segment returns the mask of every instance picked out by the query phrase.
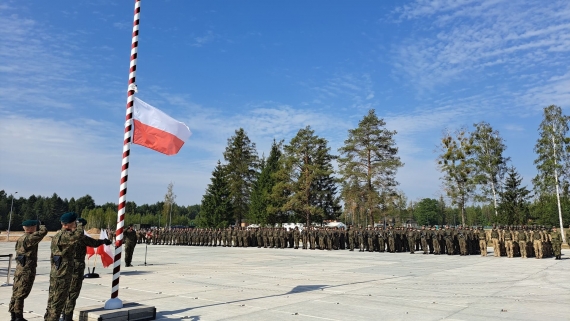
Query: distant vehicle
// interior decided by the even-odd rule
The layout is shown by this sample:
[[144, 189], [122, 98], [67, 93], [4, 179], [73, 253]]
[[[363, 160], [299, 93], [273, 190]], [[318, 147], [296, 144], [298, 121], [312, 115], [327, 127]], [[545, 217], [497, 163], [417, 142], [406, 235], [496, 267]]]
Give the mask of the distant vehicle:
[[326, 223], [325, 227], [334, 228], [334, 227], [341, 228], [345, 228], [345, 230], [347, 226], [344, 223], [340, 222], [331, 222], [327, 224]]

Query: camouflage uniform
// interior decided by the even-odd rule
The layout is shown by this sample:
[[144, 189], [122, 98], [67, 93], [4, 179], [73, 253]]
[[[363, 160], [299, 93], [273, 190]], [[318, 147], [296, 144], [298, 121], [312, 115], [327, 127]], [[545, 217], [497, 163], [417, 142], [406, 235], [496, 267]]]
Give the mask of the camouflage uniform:
[[16, 267], [13, 284], [13, 291], [9, 306], [9, 312], [19, 315], [23, 314], [24, 301], [30, 293], [35, 279], [36, 274], [37, 260], [38, 244], [48, 232], [45, 226], [43, 224], [38, 232], [30, 233], [24, 233], [17, 241], [15, 247], [17, 257], [25, 256], [25, 260], [24, 265], [22, 265], [20, 259]]
[[84, 277], [85, 263], [85, 259], [87, 248], [87, 246], [92, 247], [97, 247], [104, 244], [105, 240], [94, 239], [86, 235], [82, 235], [79, 242], [75, 243], [74, 254], [74, 265], [73, 274], [69, 291], [64, 310], [64, 315], [70, 319], [73, 314], [74, 309], [81, 290]]
[[125, 266], [129, 267], [130, 266], [131, 266], [132, 257], [136, 243], [137, 237], [136, 233], [133, 229], [129, 227], [123, 233], [124, 244], [125, 258]]
[[[58, 231], [52, 239], [51, 246], [51, 264], [50, 281], [48, 302], [44, 319], [47, 321], [58, 321], [61, 314], [64, 308], [73, 276], [74, 262], [74, 252], [76, 244], [84, 233], [82, 224], [78, 224], [77, 229], [73, 232], [62, 229]], [[56, 265], [54, 257], [60, 257], [60, 261], [59, 266]]]

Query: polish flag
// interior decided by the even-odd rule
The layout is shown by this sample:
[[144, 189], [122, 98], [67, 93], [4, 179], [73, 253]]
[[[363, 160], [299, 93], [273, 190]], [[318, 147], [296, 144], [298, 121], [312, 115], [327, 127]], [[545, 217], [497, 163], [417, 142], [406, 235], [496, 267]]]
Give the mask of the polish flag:
[[[110, 245], [106, 245], [102, 244], [97, 249], [95, 254], [100, 256], [101, 258], [102, 264], [104, 268], [108, 267], [109, 265], [113, 264], [114, 260], [114, 252]], [[100, 235], [99, 239], [107, 239], [108, 237], [106, 230], [102, 229]]]
[[133, 113], [134, 119], [133, 143], [146, 147], [170, 156], [177, 154], [185, 142], [191, 135], [190, 129], [183, 123], [172, 118], [160, 110], [135, 97], [134, 100], [134, 109]]

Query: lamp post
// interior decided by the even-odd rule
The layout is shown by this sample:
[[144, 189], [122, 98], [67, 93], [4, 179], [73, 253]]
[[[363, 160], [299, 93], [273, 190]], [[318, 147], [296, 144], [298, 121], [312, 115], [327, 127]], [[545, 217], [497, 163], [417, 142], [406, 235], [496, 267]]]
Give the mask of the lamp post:
[[[9, 242], [10, 231], [11, 223], [12, 211], [13, 209], [14, 195], [12, 195], [11, 209], [10, 210], [9, 219], [7, 235], [7, 240], [5, 241]], [[13, 193], [15, 194], [19, 193], [17, 192]]]

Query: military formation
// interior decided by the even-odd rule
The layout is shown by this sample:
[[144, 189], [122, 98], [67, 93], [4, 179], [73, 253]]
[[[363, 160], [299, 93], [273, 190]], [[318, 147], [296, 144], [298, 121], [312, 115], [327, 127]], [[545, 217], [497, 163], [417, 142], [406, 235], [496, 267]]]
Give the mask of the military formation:
[[476, 255], [487, 256], [487, 247], [491, 243], [494, 256], [517, 257], [527, 258], [532, 257], [539, 259], [553, 257], [560, 259], [561, 254], [562, 236], [556, 228], [548, 229], [543, 226], [494, 226], [489, 232], [480, 227], [446, 226], [442, 228], [426, 226], [420, 228], [392, 227], [351, 227], [344, 228], [312, 227], [303, 229], [296, 227], [292, 229], [276, 227], [246, 228], [242, 227], [214, 228], [180, 228], [142, 229], [137, 232], [138, 243], [145, 242], [150, 245], [203, 246], [278, 248], [286, 248], [318, 250], [344, 250], [364, 252], [417, 253], [440, 255]]
[[[111, 240], [95, 240], [84, 234], [83, 226], [87, 224], [85, 220], [77, 218], [75, 213], [70, 212], [62, 215], [60, 219], [62, 228], [52, 237], [50, 249], [50, 261], [51, 265], [48, 301], [44, 320], [51, 321], [58, 321], [63, 314], [63, 321], [72, 321], [73, 310], [81, 288], [85, 264], [86, 246], [97, 247], [102, 244], [111, 245]], [[35, 278], [38, 258], [37, 254], [39, 242], [47, 235], [47, 230], [41, 222], [34, 220], [28, 220], [23, 222], [24, 233], [15, 244], [17, 266], [14, 278], [12, 295], [9, 308], [11, 315], [11, 321], [27, 321], [23, 316], [24, 301], [31, 291]]]

